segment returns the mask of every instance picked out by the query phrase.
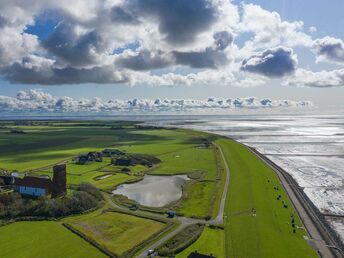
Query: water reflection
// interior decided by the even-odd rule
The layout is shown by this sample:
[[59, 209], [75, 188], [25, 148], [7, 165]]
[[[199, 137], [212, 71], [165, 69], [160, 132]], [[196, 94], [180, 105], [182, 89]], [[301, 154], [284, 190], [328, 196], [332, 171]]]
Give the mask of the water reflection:
[[177, 200], [182, 197], [182, 186], [187, 179], [188, 179], [186, 175], [168, 176], [158, 176], [146, 175], [143, 180], [136, 183], [130, 184], [126, 184], [120, 185], [117, 189], [112, 192], [115, 194], [119, 194], [124, 195], [142, 205], [154, 207], [161, 207], [166, 205], [172, 202]]

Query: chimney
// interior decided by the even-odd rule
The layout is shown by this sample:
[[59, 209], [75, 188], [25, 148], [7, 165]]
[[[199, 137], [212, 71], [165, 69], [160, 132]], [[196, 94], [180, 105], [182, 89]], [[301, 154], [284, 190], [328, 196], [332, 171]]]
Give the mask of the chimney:
[[56, 198], [62, 196], [66, 194], [66, 164], [58, 164], [60, 165], [55, 165], [53, 168], [53, 175], [52, 198]]

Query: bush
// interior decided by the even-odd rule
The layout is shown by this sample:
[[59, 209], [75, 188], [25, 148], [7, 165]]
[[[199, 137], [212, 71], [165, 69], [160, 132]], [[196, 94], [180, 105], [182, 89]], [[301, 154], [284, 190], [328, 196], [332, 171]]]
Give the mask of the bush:
[[180, 252], [196, 241], [203, 231], [204, 225], [198, 224], [194, 224], [188, 226], [181, 231], [158, 248], [158, 251], [159, 255], [163, 256], [167, 256], [175, 254]]
[[146, 154], [127, 154], [123, 155], [117, 155], [119, 156], [113, 158], [112, 160], [112, 164], [122, 166], [126, 166], [141, 165], [150, 167], [161, 162], [161, 160], [154, 156]]
[[11, 219], [30, 216], [31, 217], [36, 217], [55, 218], [81, 213], [94, 208], [98, 206], [99, 202], [103, 199], [99, 190], [90, 184], [82, 184], [73, 191], [72, 196], [67, 196], [55, 199], [50, 199], [46, 197], [42, 197], [37, 199], [33, 199], [23, 198], [19, 193], [11, 193], [3, 195], [0, 195], [0, 219]]

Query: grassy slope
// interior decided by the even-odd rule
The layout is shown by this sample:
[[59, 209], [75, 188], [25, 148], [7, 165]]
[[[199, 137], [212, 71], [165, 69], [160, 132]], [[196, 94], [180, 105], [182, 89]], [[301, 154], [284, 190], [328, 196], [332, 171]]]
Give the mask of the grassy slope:
[[196, 251], [199, 253], [208, 255], [212, 254], [214, 256], [218, 258], [225, 258], [225, 250], [224, 235], [224, 231], [220, 229], [212, 229], [208, 227], [205, 227], [199, 239], [194, 243], [176, 256], [176, 258], [186, 258], [191, 252], [195, 252]]
[[[229, 191], [226, 206], [226, 219], [225, 223], [226, 243], [226, 257], [273, 257], [277, 258], [282, 257], [301, 257], [305, 258], [312, 257], [316, 257], [315, 253], [303, 238], [306, 233], [303, 229], [298, 229], [295, 234], [292, 232], [291, 219], [291, 214], [295, 214], [290, 202], [280, 183], [274, 171], [267, 166], [255, 156], [245, 147], [233, 141], [225, 139], [216, 141], [222, 148], [231, 170], [231, 178]], [[252, 207], [256, 209], [257, 215], [253, 216], [251, 211]], [[296, 215], [296, 225], [301, 226], [300, 221]], [[283, 208], [282, 200], [288, 205], [288, 208]], [[281, 200], [276, 199], [278, 195], [282, 196]], [[274, 190], [274, 187], [279, 187], [278, 191]]]
[[129, 250], [165, 227], [165, 224], [155, 221], [125, 214], [110, 212], [101, 213], [100, 210], [86, 215], [77, 216], [64, 219], [64, 221], [89, 237], [115, 254], [120, 255]]
[[1, 258], [8, 258], [18, 257], [33, 258], [40, 257], [51, 258], [61, 257], [68, 258], [81, 258], [88, 257], [97, 258], [108, 257], [97, 249], [64, 227], [60, 224], [56, 222], [43, 221], [41, 222], [17, 222], [0, 228], [0, 234]]

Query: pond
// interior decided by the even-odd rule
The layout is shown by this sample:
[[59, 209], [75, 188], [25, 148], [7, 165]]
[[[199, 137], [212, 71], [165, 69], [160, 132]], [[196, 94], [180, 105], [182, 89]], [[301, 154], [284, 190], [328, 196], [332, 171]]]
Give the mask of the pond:
[[140, 204], [145, 206], [156, 207], [162, 207], [168, 204], [181, 198], [182, 196], [182, 186], [188, 179], [186, 175], [166, 176], [158, 176], [146, 175], [143, 180], [135, 183], [129, 184], [125, 184], [118, 186], [116, 190], [113, 191], [114, 194], [118, 194], [126, 196], [130, 199], [134, 200]]

